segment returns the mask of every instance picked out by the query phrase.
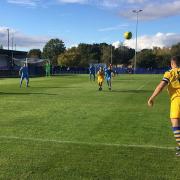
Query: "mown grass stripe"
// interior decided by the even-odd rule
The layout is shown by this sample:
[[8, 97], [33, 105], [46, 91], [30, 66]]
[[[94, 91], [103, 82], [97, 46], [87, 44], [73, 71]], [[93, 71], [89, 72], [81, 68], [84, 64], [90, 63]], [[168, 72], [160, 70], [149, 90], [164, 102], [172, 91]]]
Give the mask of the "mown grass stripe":
[[148, 81], [136, 89], [137, 90], [141, 90], [147, 85], [150, 83], [150, 80]]

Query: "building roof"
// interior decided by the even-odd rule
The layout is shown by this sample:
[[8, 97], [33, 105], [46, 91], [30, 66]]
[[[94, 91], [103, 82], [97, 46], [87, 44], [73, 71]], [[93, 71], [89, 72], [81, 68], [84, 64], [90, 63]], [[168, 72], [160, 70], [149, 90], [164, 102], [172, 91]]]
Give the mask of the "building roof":
[[14, 57], [18, 57], [21, 58], [19, 57], [24, 58], [27, 56], [27, 52], [25, 51], [20, 51], [12, 50], [0, 49], [0, 55], [8, 55], [6, 56], [12, 57], [12, 53]]

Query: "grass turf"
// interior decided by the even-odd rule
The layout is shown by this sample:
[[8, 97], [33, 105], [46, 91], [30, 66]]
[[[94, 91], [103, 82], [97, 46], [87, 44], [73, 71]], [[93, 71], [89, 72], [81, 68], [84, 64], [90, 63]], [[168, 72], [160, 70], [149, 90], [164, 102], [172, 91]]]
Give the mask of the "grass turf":
[[169, 100], [165, 91], [158, 97], [154, 108], [149, 109], [146, 104], [147, 99], [161, 78], [159, 75], [121, 75], [113, 79], [113, 89], [110, 93], [105, 83], [102, 92], [97, 91], [97, 84], [88, 80], [88, 76], [80, 75], [73, 76], [65, 76], [46, 78], [35, 78], [30, 80], [30, 88], [18, 88], [19, 79], [1, 79], [0, 82], [0, 155], [0, 179], [50, 179], [91, 180], [98, 179], [102, 180], [119, 179], [179, 179], [180, 173], [177, 168], [180, 164], [180, 159], [175, 156], [175, 152], [172, 147], [176, 145], [170, 128], [169, 115]]

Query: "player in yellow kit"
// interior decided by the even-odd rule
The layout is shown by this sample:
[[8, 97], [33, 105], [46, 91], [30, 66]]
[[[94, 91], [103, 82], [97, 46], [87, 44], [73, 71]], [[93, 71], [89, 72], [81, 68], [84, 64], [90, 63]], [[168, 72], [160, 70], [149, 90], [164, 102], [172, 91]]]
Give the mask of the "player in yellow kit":
[[101, 66], [97, 74], [98, 79], [99, 91], [103, 90], [102, 89], [102, 87], [104, 80], [104, 72]]
[[171, 58], [171, 65], [172, 69], [164, 74], [164, 76], [162, 80], [155, 90], [151, 97], [149, 98], [148, 103], [149, 107], [153, 106], [156, 95], [157, 97], [161, 91], [167, 86], [167, 87], [171, 102], [170, 115], [170, 116], [172, 127], [178, 146], [176, 149], [177, 150], [176, 155], [179, 156], [180, 156], [180, 56], [175, 56]]

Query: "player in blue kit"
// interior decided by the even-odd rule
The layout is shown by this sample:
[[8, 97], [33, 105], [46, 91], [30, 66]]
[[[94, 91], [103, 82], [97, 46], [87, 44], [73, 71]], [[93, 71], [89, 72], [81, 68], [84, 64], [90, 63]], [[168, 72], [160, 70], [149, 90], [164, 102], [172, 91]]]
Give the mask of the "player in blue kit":
[[28, 68], [26, 64], [24, 64], [24, 66], [20, 68], [19, 75], [21, 76], [20, 83], [20, 87], [22, 87], [22, 83], [25, 78], [26, 80], [26, 87], [28, 87], [29, 83], [29, 77]]
[[95, 81], [95, 69], [94, 65], [91, 65], [89, 69], [90, 80], [94, 79], [92, 80]]
[[112, 86], [112, 80], [111, 82], [113, 72], [111, 64], [105, 71], [105, 79], [106, 79], [109, 90], [111, 90]]

